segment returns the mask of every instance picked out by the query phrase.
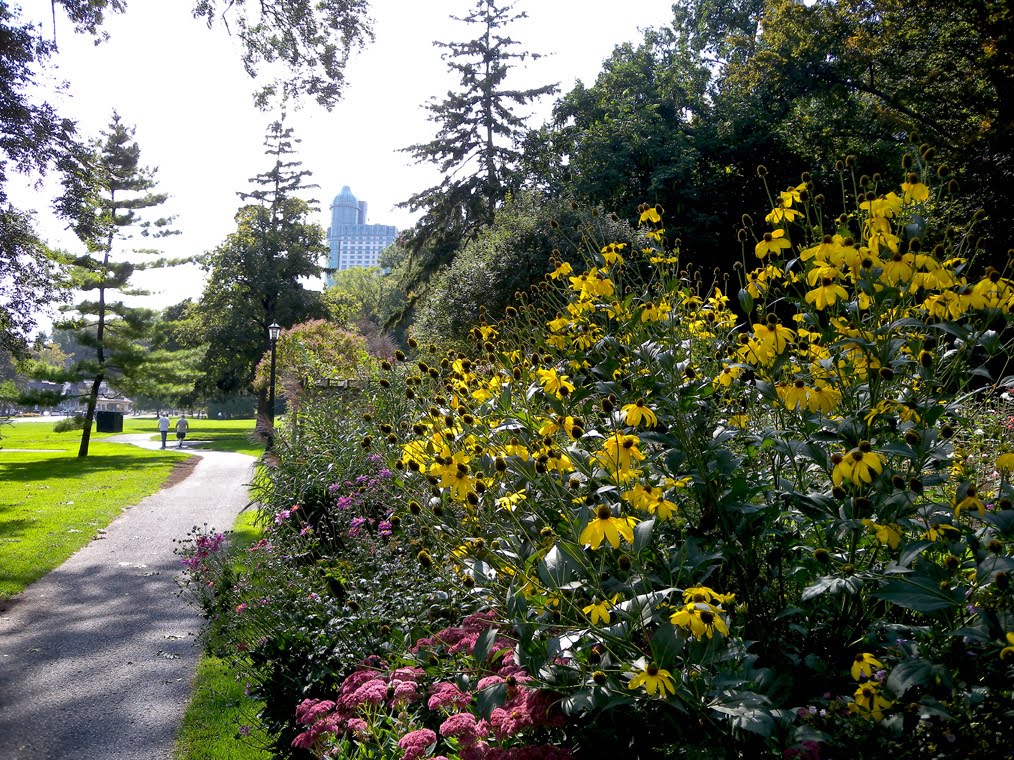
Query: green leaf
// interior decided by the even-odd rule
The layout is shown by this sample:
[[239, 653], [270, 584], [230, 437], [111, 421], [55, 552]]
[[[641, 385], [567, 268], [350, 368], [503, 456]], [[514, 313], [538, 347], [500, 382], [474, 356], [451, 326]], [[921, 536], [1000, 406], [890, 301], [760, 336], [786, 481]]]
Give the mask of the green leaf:
[[932, 663], [918, 658], [910, 658], [899, 663], [892, 669], [887, 681], [887, 688], [892, 691], [897, 698], [901, 698], [908, 689], [925, 684], [933, 676], [934, 667]]
[[637, 524], [633, 529], [634, 535], [634, 542], [633, 547], [635, 552], [639, 552], [650, 544], [656, 520], [654, 519], [645, 520]]
[[489, 658], [490, 654], [490, 650], [496, 638], [498, 632], [496, 628], [491, 626], [481, 633], [477, 639], [473, 649], [473, 653], [476, 659], [481, 663], [485, 663]]
[[752, 297], [746, 289], [740, 289], [738, 296], [740, 305], [744, 313], [748, 315], [752, 312], [754, 305], [754, 301]]
[[477, 709], [481, 717], [488, 720], [492, 712], [492, 710], [503, 705], [506, 701], [507, 691], [507, 683], [499, 683], [482, 689], [477, 692]]
[[571, 568], [569, 560], [556, 544], [554, 545], [540, 562], [538, 568], [540, 578], [547, 588], [558, 589], [566, 583], [569, 579]]
[[904, 578], [896, 578], [889, 581], [874, 595], [898, 606], [919, 612], [928, 613], [954, 607], [960, 607], [963, 602], [963, 592], [959, 589], [940, 588], [940, 582], [926, 576], [909, 576]]

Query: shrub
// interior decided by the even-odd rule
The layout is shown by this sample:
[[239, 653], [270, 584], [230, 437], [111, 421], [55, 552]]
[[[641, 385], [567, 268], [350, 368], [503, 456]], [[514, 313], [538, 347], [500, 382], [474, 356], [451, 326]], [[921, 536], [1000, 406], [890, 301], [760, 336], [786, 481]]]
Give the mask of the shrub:
[[76, 415], [63, 418], [54, 423], [53, 430], [58, 433], [83, 430], [85, 422], [85, 418], [81, 415]]

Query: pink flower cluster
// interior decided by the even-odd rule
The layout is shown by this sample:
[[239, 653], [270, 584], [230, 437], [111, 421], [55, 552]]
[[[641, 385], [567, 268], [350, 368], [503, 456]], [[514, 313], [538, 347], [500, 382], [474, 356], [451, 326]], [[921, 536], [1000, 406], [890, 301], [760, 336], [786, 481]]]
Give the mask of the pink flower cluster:
[[[497, 616], [491, 611], [486, 611], [472, 614], [466, 617], [459, 626], [445, 628], [432, 636], [418, 639], [410, 651], [414, 653], [422, 649], [429, 649], [441, 646], [446, 647], [447, 654], [451, 655], [463, 652], [469, 652], [473, 650], [478, 639], [490, 626]], [[513, 643], [505, 639], [497, 639], [491, 648], [491, 653], [513, 648]]]
[[192, 572], [201, 570], [206, 559], [220, 550], [225, 541], [225, 535], [221, 533], [198, 535], [194, 542], [192, 553], [179, 560], [182, 566]]
[[418, 679], [425, 673], [421, 668], [404, 667], [396, 669], [386, 676], [380, 672], [367, 667], [351, 674], [343, 681], [336, 700], [305, 700], [297, 707], [296, 716], [298, 724], [309, 727], [293, 740], [292, 746], [308, 749], [313, 749], [323, 734], [344, 734], [361, 735], [369, 728], [359, 715], [360, 708], [384, 705], [396, 707], [419, 701], [423, 696], [419, 691]]

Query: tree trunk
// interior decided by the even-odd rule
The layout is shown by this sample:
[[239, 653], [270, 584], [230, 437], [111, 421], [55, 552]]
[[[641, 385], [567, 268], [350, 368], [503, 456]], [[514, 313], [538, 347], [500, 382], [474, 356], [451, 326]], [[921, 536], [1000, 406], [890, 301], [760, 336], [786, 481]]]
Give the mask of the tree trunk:
[[93, 423], [99, 390], [104, 377], [101, 373], [94, 378], [88, 398], [84, 425], [78, 455], [79, 458], [87, 456], [89, 451], [90, 435]]

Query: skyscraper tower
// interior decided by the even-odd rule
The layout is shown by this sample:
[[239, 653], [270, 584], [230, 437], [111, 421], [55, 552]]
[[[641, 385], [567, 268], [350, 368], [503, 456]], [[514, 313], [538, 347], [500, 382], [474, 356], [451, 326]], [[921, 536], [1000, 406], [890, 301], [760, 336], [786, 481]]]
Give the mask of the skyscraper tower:
[[327, 285], [333, 285], [333, 273], [355, 267], [379, 267], [379, 254], [396, 240], [397, 228], [389, 225], [367, 224], [367, 203], [356, 198], [348, 186], [344, 186], [331, 205], [331, 222], [327, 235], [329, 247]]

